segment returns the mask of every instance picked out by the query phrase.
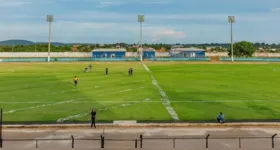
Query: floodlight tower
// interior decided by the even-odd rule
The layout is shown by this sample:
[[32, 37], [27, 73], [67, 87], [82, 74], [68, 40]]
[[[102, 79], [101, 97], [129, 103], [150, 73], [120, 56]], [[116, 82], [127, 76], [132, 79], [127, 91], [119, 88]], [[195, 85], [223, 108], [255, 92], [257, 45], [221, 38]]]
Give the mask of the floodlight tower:
[[231, 39], [231, 55], [232, 63], [234, 61], [233, 54], [233, 31], [232, 26], [234, 22], [235, 24], [235, 16], [228, 16], [228, 21], [230, 24]]
[[50, 51], [51, 37], [51, 25], [54, 19], [53, 15], [47, 15], [47, 21], [49, 24], [49, 30], [48, 45], [48, 62], [50, 62]]
[[144, 21], [144, 15], [138, 15], [138, 21], [140, 24], [140, 49], [139, 47], [138, 52], [140, 56], [140, 61], [142, 61], [143, 50], [142, 43], [142, 24]]

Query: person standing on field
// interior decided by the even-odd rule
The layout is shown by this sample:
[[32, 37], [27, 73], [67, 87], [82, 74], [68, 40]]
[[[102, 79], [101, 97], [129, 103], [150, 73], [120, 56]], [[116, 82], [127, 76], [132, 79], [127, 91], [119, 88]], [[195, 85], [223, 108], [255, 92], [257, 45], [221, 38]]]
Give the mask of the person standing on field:
[[90, 115], [91, 119], [90, 117], [91, 121], [91, 129], [94, 125], [94, 128], [96, 128], [95, 121], [96, 123], [96, 110], [94, 109], [92, 109], [91, 113], [90, 111]]
[[92, 72], [92, 66], [91, 63], [88, 67], [88, 72]]
[[108, 75], [108, 68], [105, 69], [105, 74]]
[[77, 86], [78, 82], [78, 77], [76, 75], [74, 78], [74, 82], [75, 88]]

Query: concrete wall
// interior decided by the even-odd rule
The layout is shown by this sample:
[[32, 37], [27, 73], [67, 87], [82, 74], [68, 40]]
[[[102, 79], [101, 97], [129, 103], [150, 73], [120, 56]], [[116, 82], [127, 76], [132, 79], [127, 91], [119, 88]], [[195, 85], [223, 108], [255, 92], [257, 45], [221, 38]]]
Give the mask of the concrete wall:
[[267, 52], [260, 53], [258, 52], [256, 53], [252, 56], [257, 57], [280, 57], [280, 53], [265, 53]]
[[[46, 57], [48, 56], [48, 52], [0, 52], [0, 58], [4, 58], [7, 57], [11, 58], [15, 57], [13, 58], [19, 57], [17, 58], [24, 57], [28, 57], [32, 58], [37, 57]], [[51, 57], [92, 57], [92, 53], [90, 52], [52, 52], [50, 53]]]
[[[48, 55], [48, 53], [46, 52], [0, 52], [0, 58], [14, 58], [19, 57], [17, 58], [26, 57], [32, 58], [41, 57], [45, 57], [45, 59]], [[51, 52], [51, 57], [60, 57], [64, 58], [71, 57], [92, 57], [92, 52]], [[280, 57], [280, 53], [256, 53], [252, 56], [257, 57]], [[228, 53], [226, 52], [219, 52], [217, 53], [206, 53], [207, 58], [208, 57], [215, 56], [224, 57], [228, 57]], [[156, 52], [156, 57], [168, 57], [170, 53], [166, 52]], [[136, 57], [138, 56], [137, 52], [126, 52], [126, 57]]]
[[[280, 53], [271, 53], [265, 52], [259, 53], [261, 52], [257, 52], [253, 54], [253, 57], [272, 57], [270, 58], [280, 57]], [[226, 52], [219, 52], [217, 53], [206, 53], [207, 58], [208, 57], [215, 56], [224, 57], [228, 57], [228, 53]]]
[[211, 53], [207, 52], [205, 53], [206, 57], [211, 57], [215, 56], [224, 57], [228, 57], [228, 53], [227, 52], [223, 52]]
[[170, 57], [169, 52], [156, 52], [156, 57], [169, 57], [169, 55]]
[[137, 52], [126, 52], [126, 57], [138, 57], [138, 56]]

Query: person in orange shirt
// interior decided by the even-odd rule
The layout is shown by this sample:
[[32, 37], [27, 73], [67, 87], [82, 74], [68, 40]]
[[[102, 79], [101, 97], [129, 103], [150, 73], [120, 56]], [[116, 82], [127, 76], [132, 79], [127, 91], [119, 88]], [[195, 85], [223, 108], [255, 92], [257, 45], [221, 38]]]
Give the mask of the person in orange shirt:
[[78, 82], [78, 77], [76, 75], [74, 78], [74, 82], [75, 88], [77, 86]]

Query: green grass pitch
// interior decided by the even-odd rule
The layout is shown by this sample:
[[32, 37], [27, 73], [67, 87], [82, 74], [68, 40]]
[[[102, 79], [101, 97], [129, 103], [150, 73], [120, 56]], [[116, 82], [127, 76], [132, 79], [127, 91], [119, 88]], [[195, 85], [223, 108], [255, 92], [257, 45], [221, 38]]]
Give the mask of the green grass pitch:
[[[132, 62], [114, 63], [97, 63], [92, 63], [93, 68], [93, 72], [89, 73], [83, 73], [84, 69], [89, 63], [53, 63], [49, 64], [45, 63], [4, 63], [0, 64], [0, 76], [1, 80], [0, 95], [0, 106], [4, 111], [4, 121], [51, 121], [49, 122], [87, 121], [89, 117], [88, 114], [91, 108], [96, 108], [98, 112], [97, 120], [103, 121], [108, 120], [172, 120], [165, 107], [161, 102], [161, 94], [157, 88], [153, 83], [149, 73], [145, 69], [141, 63]], [[174, 109], [181, 120], [214, 120], [216, 116], [220, 111], [224, 112], [226, 119], [278, 119], [280, 116], [280, 64], [201, 64], [167, 63], [147, 62], [146, 64], [162, 89], [164, 90]], [[78, 88], [73, 86], [73, 76], [78, 76], [79, 80]], [[134, 68], [134, 76], [128, 76], [128, 68]], [[109, 75], [105, 77], [105, 68], [109, 67]]]

